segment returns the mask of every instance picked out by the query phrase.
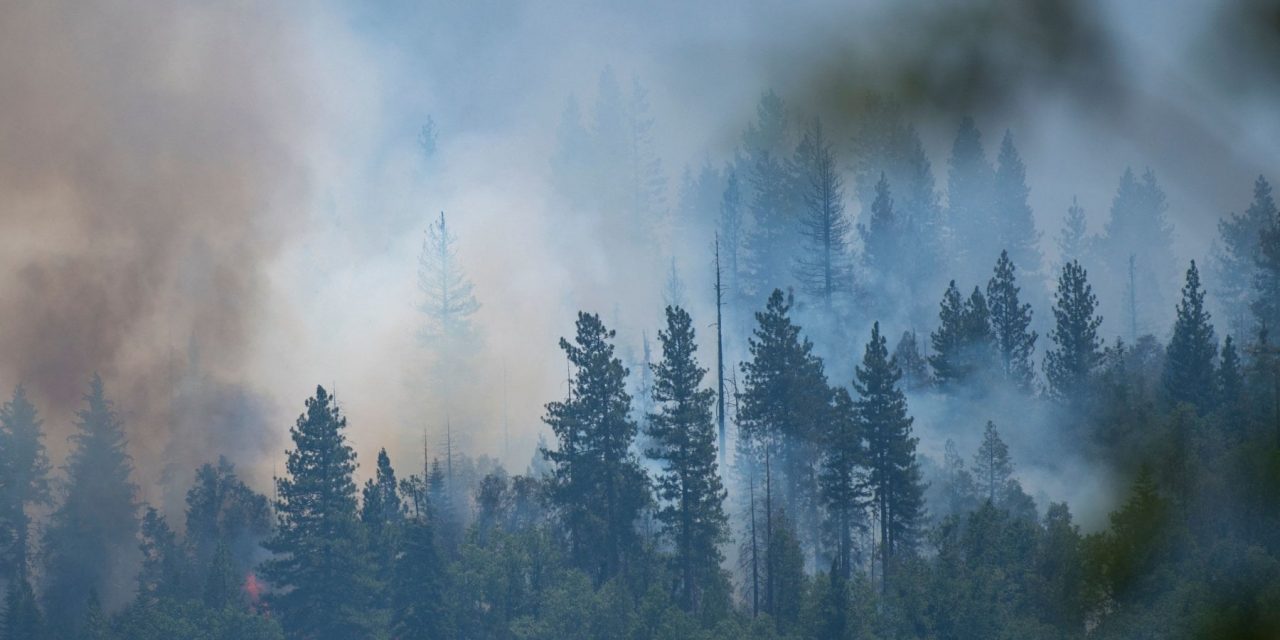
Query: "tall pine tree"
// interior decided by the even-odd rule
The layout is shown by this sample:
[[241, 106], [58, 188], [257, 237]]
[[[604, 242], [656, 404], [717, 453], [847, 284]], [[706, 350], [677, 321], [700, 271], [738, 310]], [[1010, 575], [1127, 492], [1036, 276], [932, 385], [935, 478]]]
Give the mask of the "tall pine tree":
[[1009, 456], [1007, 445], [1000, 438], [996, 426], [992, 421], [988, 421], [985, 428], [982, 443], [974, 458], [973, 475], [976, 482], [978, 495], [993, 504], [999, 504], [998, 500], [1002, 497], [1012, 477], [1013, 466]]
[[880, 548], [881, 576], [887, 579], [897, 558], [914, 552], [923, 516], [923, 488], [916, 453], [917, 438], [912, 436], [912, 419], [909, 415], [905, 396], [897, 384], [902, 374], [889, 358], [886, 342], [876, 322], [873, 326], [871, 338], [866, 347], [862, 364], [856, 368], [853, 385], [857, 395], [854, 405], [861, 428], [867, 440], [866, 464], [873, 509], [878, 521]]
[[28, 510], [33, 507], [47, 505], [50, 500], [48, 473], [50, 468], [42, 438], [42, 423], [33, 404], [29, 401], [23, 387], [19, 385], [15, 388], [12, 398], [0, 408], [0, 542], [4, 543], [0, 551], [0, 573], [13, 576], [26, 571], [31, 557], [31, 518]]
[[666, 310], [667, 329], [658, 333], [663, 359], [652, 367], [654, 377], [653, 398], [657, 410], [648, 417], [648, 434], [654, 444], [645, 454], [662, 463], [662, 471], [655, 480], [657, 495], [661, 502], [657, 515], [664, 532], [675, 545], [675, 566], [680, 577], [679, 596], [681, 605], [687, 611], [700, 610], [708, 587], [720, 579], [720, 555], [718, 546], [727, 536], [727, 519], [722, 505], [726, 495], [716, 467], [716, 432], [712, 422], [715, 391], [700, 387], [707, 370], [697, 363], [695, 337], [690, 317], [682, 308], [669, 306]]
[[977, 279], [992, 256], [997, 255], [999, 238], [997, 229], [993, 224], [991, 207], [994, 172], [987, 159], [978, 128], [972, 118], [966, 116], [961, 122], [953, 143], [949, 163], [948, 186], [948, 212], [953, 254], [958, 262], [959, 272], [964, 280]]
[[573, 343], [562, 338], [559, 342], [574, 370], [569, 399], [548, 403], [544, 420], [555, 433], [559, 445], [556, 450], [542, 449], [543, 455], [555, 465], [550, 478], [550, 500], [560, 513], [563, 524], [569, 535], [573, 556], [598, 585], [625, 570], [629, 558], [638, 544], [635, 523], [648, 498], [645, 474], [630, 449], [637, 433], [637, 425], [629, 416], [631, 399], [626, 390], [627, 371], [614, 353], [614, 331], [607, 329], [596, 314], [578, 313], [577, 334]]
[[1231, 214], [1218, 222], [1219, 237], [1214, 247], [1215, 251], [1212, 271], [1214, 288], [1229, 327], [1233, 334], [1240, 336], [1254, 334], [1249, 305], [1254, 298], [1254, 281], [1259, 268], [1261, 244], [1260, 240], [1264, 231], [1276, 224], [1279, 215], [1269, 182], [1262, 176], [1258, 176], [1253, 186], [1253, 200], [1242, 214]]
[[1210, 409], [1217, 394], [1215, 368], [1217, 357], [1217, 344], [1209, 312], [1204, 307], [1205, 295], [1195, 261], [1191, 261], [1182, 292], [1182, 299], [1178, 306], [1172, 337], [1166, 351], [1165, 365], [1162, 379], [1168, 399], [1175, 404], [1184, 402], [1193, 405], [1202, 413]]
[[1053, 346], [1045, 354], [1044, 367], [1050, 394], [1059, 400], [1070, 403], [1077, 403], [1085, 399], [1092, 377], [1102, 358], [1102, 343], [1097, 331], [1103, 319], [1096, 314], [1097, 299], [1087, 280], [1087, 272], [1074, 260], [1065, 264], [1059, 277], [1054, 309], [1055, 325], [1049, 336]]
[[846, 298], [852, 287], [853, 275], [848, 240], [850, 224], [844, 212], [844, 197], [843, 184], [831, 145], [824, 135], [821, 120], [815, 119], [811, 127], [806, 130], [796, 152], [795, 163], [797, 167], [801, 202], [800, 229], [802, 244], [796, 267], [796, 277], [803, 291], [829, 310], [839, 298]]
[[1031, 304], [1020, 302], [1019, 295], [1020, 289], [1016, 284], [1014, 264], [1007, 251], [1002, 251], [993, 276], [987, 285], [987, 298], [991, 315], [991, 325], [998, 365], [1006, 380], [1022, 390], [1031, 391], [1034, 375], [1034, 366], [1032, 360], [1037, 334], [1029, 328], [1032, 318]]
[[277, 530], [264, 546], [275, 554], [262, 565], [262, 575], [276, 588], [270, 595], [271, 610], [279, 615], [287, 634], [319, 640], [370, 637], [374, 631], [374, 585], [364, 548], [357, 512], [357, 489], [352, 475], [356, 466], [356, 455], [344, 436], [347, 423], [334, 397], [319, 385], [290, 432], [295, 448], [287, 452], [287, 476], [276, 479]]
[[1039, 246], [1040, 233], [1036, 228], [1032, 211], [1028, 203], [1029, 190], [1026, 183], [1025, 167], [1014, 144], [1012, 133], [1006, 129], [1001, 145], [994, 174], [993, 195], [998, 248], [1002, 253], [1007, 252], [1013, 263], [1020, 265], [1025, 274], [1029, 274], [1033, 282], [1040, 272], [1042, 258]]
[[834, 553], [833, 574], [846, 578], [852, 576], [854, 533], [866, 526], [862, 515], [869, 503], [865, 469], [867, 463], [865, 440], [852, 399], [844, 389], [838, 389], [825, 443], [820, 479], [820, 490], [828, 520], [827, 527]]
[[85, 397], [86, 407], [77, 413], [77, 432], [72, 438], [75, 447], [66, 464], [66, 493], [63, 502], [51, 516], [44, 538], [46, 611], [50, 621], [64, 632], [73, 631], [66, 626], [83, 622], [93, 593], [126, 593], [132, 577], [122, 570], [136, 557], [138, 528], [136, 486], [131, 483], [132, 466], [122, 423], [105, 395], [102, 379], [95, 374]]

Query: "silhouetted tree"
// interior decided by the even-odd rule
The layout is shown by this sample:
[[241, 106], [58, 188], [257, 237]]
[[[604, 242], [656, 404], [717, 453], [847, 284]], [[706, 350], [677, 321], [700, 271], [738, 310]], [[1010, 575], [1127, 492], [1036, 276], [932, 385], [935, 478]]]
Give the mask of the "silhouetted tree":
[[805, 131], [795, 155], [802, 208], [799, 220], [802, 243], [796, 266], [796, 277], [803, 291], [830, 309], [838, 297], [844, 297], [852, 290], [853, 278], [850, 251], [847, 242], [851, 224], [844, 214], [844, 198], [843, 183], [830, 142], [824, 136], [821, 121], [816, 118], [812, 125]]
[[835, 396], [835, 403], [824, 444], [821, 473], [819, 477], [821, 495], [828, 519], [827, 530], [833, 542], [834, 554], [832, 573], [843, 578], [852, 576], [854, 533], [865, 526], [862, 515], [869, 502], [867, 479], [864, 471], [867, 463], [865, 438], [852, 399], [844, 389], [837, 389]]
[[1195, 262], [1192, 261], [1187, 272], [1181, 300], [1177, 307], [1177, 314], [1171, 339], [1167, 349], [1163, 378], [1164, 389], [1170, 401], [1174, 403], [1186, 402], [1196, 407], [1202, 412], [1212, 408], [1216, 395], [1215, 365], [1217, 358], [1217, 344], [1209, 313], [1204, 307], [1204, 294]]
[[1028, 203], [1029, 190], [1026, 183], [1025, 167], [1014, 144], [1012, 133], [1006, 129], [1001, 145], [994, 174], [993, 199], [996, 226], [994, 230], [998, 239], [998, 249], [1003, 253], [1007, 252], [1010, 261], [1020, 266], [1024, 274], [1030, 274], [1033, 281], [1040, 272], [1042, 258], [1039, 246], [1040, 233], [1037, 231], [1032, 211]]
[[694, 332], [689, 314], [680, 308], [667, 306], [667, 329], [659, 332], [663, 360], [652, 367], [654, 376], [653, 397], [657, 410], [649, 416], [648, 432], [654, 444], [645, 454], [662, 463], [663, 471], [655, 479], [656, 494], [661, 502], [657, 516], [665, 533], [675, 544], [674, 564], [680, 575], [680, 601], [686, 611], [698, 610], [707, 586], [719, 579], [721, 557], [717, 545], [727, 537], [727, 518], [722, 507], [726, 494], [717, 471], [712, 406], [715, 399], [714, 391], [700, 387], [707, 370], [698, 365]]
[[66, 464], [67, 482], [63, 502], [51, 516], [44, 537], [45, 572], [44, 576], [46, 612], [52, 625], [62, 633], [74, 632], [85, 619], [91, 593], [124, 593], [132, 577], [122, 572], [129, 560], [137, 557], [136, 537], [138, 530], [136, 487], [130, 481], [132, 468], [122, 424], [105, 394], [101, 378], [95, 374], [84, 398], [86, 406], [77, 413], [77, 432], [72, 438], [75, 447]]
[[631, 399], [626, 390], [627, 371], [614, 355], [613, 331], [606, 329], [596, 314], [578, 313], [576, 341], [559, 340], [574, 370], [569, 400], [547, 403], [545, 420], [559, 440], [557, 450], [543, 449], [543, 455], [555, 465], [550, 479], [549, 498], [560, 514], [571, 541], [572, 555], [599, 585], [623, 570], [637, 543], [634, 524], [648, 498], [645, 475], [631, 451], [638, 427], [629, 416]]
[[988, 421], [985, 428], [982, 443], [974, 459], [973, 475], [977, 483], [977, 493], [993, 504], [1002, 496], [1012, 478], [1013, 466], [1008, 453], [1008, 448], [1000, 438], [995, 423]]
[[991, 324], [997, 361], [1005, 379], [1024, 391], [1030, 391], [1034, 377], [1034, 366], [1032, 360], [1037, 334], [1029, 328], [1032, 320], [1031, 304], [1020, 302], [1019, 295], [1020, 289], [1015, 282], [1015, 267], [1007, 252], [1002, 251], [993, 276], [987, 286], [987, 299], [990, 306]]
[[994, 172], [986, 157], [979, 130], [971, 117], [964, 117], [961, 122], [952, 146], [949, 162], [948, 185], [948, 216], [954, 244], [952, 250], [960, 268], [960, 274], [965, 280], [978, 277], [987, 261], [999, 250], [997, 230], [992, 215], [992, 196]]
[[885, 339], [881, 336], [878, 322], [873, 325], [871, 338], [867, 345], [862, 363], [855, 371], [854, 388], [857, 394], [854, 407], [867, 441], [867, 478], [879, 527], [882, 576], [888, 577], [894, 558], [914, 551], [923, 514], [923, 489], [915, 450], [918, 439], [911, 435], [912, 418], [907, 414], [906, 399], [898, 385], [901, 373], [889, 359]]
[[290, 432], [295, 448], [288, 451], [287, 476], [276, 479], [278, 523], [274, 536], [263, 545], [275, 555], [262, 564], [262, 575], [277, 588], [270, 595], [271, 611], [280, 615], [286, 633], [315, 639], [366, 637], [374, 631], [374, 584], [363, 548], [364, 542], [357, 514], [357, 489], [352, 477], [356, 455], [343, 435], [347, 423], [332, 394], [318, 386], [314, 397], [306, 399], [306, 409]]
[[1100, 364], [1102, 343], [1097, 331], [1103, 319], [1095, 313], [1097, 300], [1087, 280], [1087, 272], [1074, 260], [1065, 264], [1059, 277], [1054, 309], [1055, 325], [1049, 336], [1054, 346], [1045, 353], [1044, 367], [1050, 394], [1061, 401], [1078, 402], [1084, 398], [1094, 370]]
[[32, 551], [29, 539], [31, 531], [31, 520], [28, 509], [49, 504], [50, 497], [48, 474], [50, 467], [43, 442], [42, 423], [33, 404], [28, 399], [24, 388], [20, 385], [14, 389], [13, 397], [0, 408], [0, 546], [0, 574], [15, 576], [27, 570]]
[[1219, 239], [1214, 246], [1215, 251], [1212, 272], [1215, 292], [1231, 331], [1236, 335], [1250, 335], [1254, 330], [1249, 306], [1255, 297], [1254, 283], [1258, 275], [1262, 234], [1276, 224], [1278, 215], [1270, 184], [1262, 175], [1254, 183], [1252, 203], [1242, 214], [1231, 214], [1218, 222]]

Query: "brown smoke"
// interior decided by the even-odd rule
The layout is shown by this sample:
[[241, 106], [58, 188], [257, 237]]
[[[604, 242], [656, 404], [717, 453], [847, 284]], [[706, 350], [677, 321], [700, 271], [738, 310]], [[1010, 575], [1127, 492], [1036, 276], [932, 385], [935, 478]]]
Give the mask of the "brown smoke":
[[[288, 225], [301, 217], [306, 176], [297, 149], [306, 111], [305, 81], [283, 12], [264, 3], [119, 2], [106, 4], [34, 0], [3, 3], [0, 13], [0, 239], [0, 384], [25, 383], [41, 404], [54, 457], [65, 451], [65, 437], [91, 372], [101, 372], [128, 428], [132, 452], [144, 474], [153, 457], [171, 445], [175, 376], [193, 366], [187, 354], [199, 352], [204, 376], [234, 381], [250, 343], [253, 314], [265, 291], [260, 267], [278, 248]], [[207, 449], [185, 459], [195, 464], [220, 452]], [[226, 448], [235, 442], [201, 442], [202, 447]]]

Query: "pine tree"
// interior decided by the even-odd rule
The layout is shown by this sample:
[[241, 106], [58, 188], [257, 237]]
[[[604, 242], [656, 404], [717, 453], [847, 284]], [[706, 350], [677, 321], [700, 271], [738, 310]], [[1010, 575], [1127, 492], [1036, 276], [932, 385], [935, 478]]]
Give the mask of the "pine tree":
[[176, 533], [169, 527], [166, 520], [155, 508], [148, 506], [145, 511], [140, 530], [141, 538], [142, 566], [138, 576], [138, 597], [141, 602], [152, 604], [161, 600], [181, 601], [194, 595], [194, 577], [192, 573], [190, 560]]
[[887, 578], [895, 559], [913, 553], [923, 515], [923, 488], [915, 452], [918, 439], [911, 435], [912, 418], [908, 415], [905, 396], [898, 386], [901, 373], [889, 359], [885, 339], [881, 336], [878, 322], [873, 325], [871, 338], [866, 347], [862, 364], [855, 369], [854, 388], [858, 395], [854, 407], [867, 442], [867, 472], [873, 507], [878, 520], [882, 577]]
[[72, 438], [75, 448], [66, 464], [66, 491], [64, 500], [51, 517], [44, 537], [45, 573], [45, 609], [52, 624], [68, 631], [66, 626], [83, 622], [91, 593], [124, 593], [132, 577], [119, 570], [137, 556], [136, 535], [138, 531], [136, 488], [130, 481], [132, 466], [122, 425], [110, 402], [106, 399], [102, 379], [95, 374], [85, 397], [86, 407], [77, 413], [77, 432]]
[[420, 515], [407, 521], [404, 532], [402, 551], [397, 557], [395, 567], [391, 624], [394, 637], [404, 640], [432, 640], [447, 637], [450, 628], [447, 604], [448, 587], [446, 569], [437, 549], [430, 523]]
[[648, 498], [645, 474], [630, 451], [638, 426], [629, 416], [631, 399], [626, 390], [627, 371], [614, 353], [614, 331], [606, 329], [596, 314], [579, 313], [574, 344], [562, 338], [560, 343], [575, 371], [571, 381], [572, 394], [566, 401], [547, 403], [545, 421], [557, 436], [557, 450], [542, 449], [545, 458], [554, 464], [549, 488], [551, 503], [558, 509], [571, 541], [572, 555], [598, 586], [626, 569], [628, 557], [637, 544], [634, 524]]
[[1102, 321], [1101, 316], [1095, 315], [1097, 301], [1087, 280], [1087, 272], [1074, 260], [1065, 264], [1059, 277], [1054, 309], [1055, 325], [1049, 336], [1054, 346], [1045, 353], [1044, 368], [1051, 395], [1062, 401], [1074, 403], [1084, 399], [1092, 376], [1102, 357], [1102, 342], [1097, 333]]
[[384, 607], [389, 606], [389, 590], [394, 568], [394, 560], [398, 550], [398, 539], [405, 514], [395, 474], [385, 449], [380, 449], [377, 458], [375, 477], [367, 481], [362, 492], [362, 503], [360, 518], [366, 529], [376, 577], [384, 593], [380, 600]]
[[27, 571], [32, 552], [29, 540], [31, 525], [28, 509], [49, 504], [50, 496], [48, 475], [50, 467], [42, 440], [42, 423], [33, 404], [28, 400], [24, 388], [20, 385], [15, 388], [12, 398], [0, 408], [0, 541], [4, 545], [0, 550], [0, 574], [15, 575]]
[[770, 457], [782, 500], [794, 514], [798, 529], [809, 534], [816, 549], [819, 532], [817, 481], [818, 444], [831, 407], [831, 391], [827, 383], [822, 362], [812, 352], [814, 344], [800, 336], [800, 327], [792, 322], [790, 315], [793, 299], [774, 289], [763, 312], [756, 312], [757, 327], [748, 342], [751, 359], [743, 363], [744, 385], [738, 399], [738, 419], [741, 435], [757, 445], [756, 454]]
[[1216, 244], [1212, 271], [1214, 287], [1229, 326], [1235, 335], [1249, 335], [1253, 329], [1249, 306], [1255, 297], [1254, 281], [1258, 274], [1260, 254], [1260, 239], [1264, 231], [1275, 225], [1279, 216], [1270, 185], [1263, 176], [1258, 176], [1254, 184], [1252, 204], [1241, 214], [1231, 214], [1218, 222], [1219, 237]]
[[977, 493], [993, 504], [999, 505], [998, 499], [1002, 498], [1012, 478], [1013, 465], [1009, 457], [1007, 445], [1000, 439], [995, 423], [988, 421], [984, 431], [983, 441], [974, 459], [973, 475], [977, 482]]
[[866, 460], [865, 441], [852, 399], [844, 389], [838, 389], [833, 412], [825, 439], [821, 473], [819, 477], [821, 495], [828, 519], [827, 526], [829, 534], [833, 540], [834, 556], [832, 573], [843, 578], [851, 577], [853, 566], [853, 536], [855, 531], [865, 526], [861, 516], [869, 502], [865, 473]]
[[1020, 303], [1019, 296], [1020, 288], [1016, 285], [1014, 264], [1010, 259], [1007, 251], [1002, 251], [993, 276], [987, 286], [987, 297], [990, 306], [991, 324], [998, 364], [1006, 380], [1022, 390], [1031, 391], [1034, 374], [1032, 359], [1037, 333], [1029, 329], [1032, 318], [1031, 304]]
[[799, 221], [802, 244], [796, 266], [796, 276], [803, 292], [822, 303], [829, 310], [838, 298], [843, 298], [851, 291], [853, 276], [848, 239], [850, 224], [844, 213], [843, 180], [840, 176], [830, 142], [825, 138], [820, 119], [815, 119], [812, 125], [804, 134], [796, 153], [800, 195], [803, 206]]
[[1251, 305], [1255, 324], [1259, 331], [1275, 332], [1280, 329], [1280, 217], [1276, 223], [1263, 228], [1259, 239], [1258, 254], [1254, 276], [1254, 296]]
[[893, 352], [893, 361], [903, 373], [902, 383], [907, 391], [915, 391], [927, 388], [931, 383], [928, 367], [928, 361], [921, 353], [915, 331], [904, 331]]
[[971, 117], [964, 117], [961, 122], [953, 144], [949, 161], [948, 188], [948, 207], [949, 223], [954, 243], [953, 250], [961, 270], [961, 275], [966, 279], [977, 277], [981, 272], [980, 264], [984, 264], [998, 249], [998, 239], [991, 215], [991, 207], [994, 172], [986, 157], [979, 130]]
[[1110, 218], [1097, 245], [1105, 271], [1112, 282], [1126, 282], [1130, 301], [1131, 323], [1140, 327], [1158, 326], [1159, 319], [1153, 312], [1163, 307], [1169, 288], [1169, 274], [1174, 273], [1176, 262], [1172, 246], [1173, 229], [1166, 217], [1168, 207], [1164, 192], [1157, 182], [1154, 173], [1147, 169], [1139, 179], [1131, 170], [1125, 170], [1110, 210]]
[[1201, 287], [1199, 273], [1195, 263], [1191, 260], [1182, 294], [1182, 299], [1177, 308], [1177, 314], [1172, 337], [1167, 349], [1163, 377], [1165, 392], [1173, 404], [1187, 402], [1203, 412], [1212, 408], [1216, 393], [1215, 365], [1217, 358], [1217, 343], [1209, 314], [1204, 307], [1205, 293]]
[[357, 457], [345, 438], [346, 420], [332, 395], [319, 385], [314, 397], [306, 399], [306, 409], [290, 432], [295, 448], [287, 452], [287, 477], [276, 478], [276, 510], [278, 521], [275, 534], [264, 546], [275, 555], [262, 565], [262, 575], [276, 587], [269, 599], [272, 611], [278, 614], [287, 633], [314, 639], [366, 637], [373, 631], [369, 613], [373, 605], [373, 582], [364, 552], [357, 512], [357, 489], [352, 477]]
[[1007, 252], [1012, 262], [1021, 265], [1023, 272], [1030, 275], [1033, 281], [1040, 272], [1042, 259], [1039, 245], [1040, 234], [1036, 228], [1032, 211], [1028, 203], [1029, 190], [1026, 183], [1025, 167], [1014, 144], [1012, 133], [1007, 130], [1002, 140], [994, 176], [993, 198], [998, 246], [1002, 253]]
[[940, 517], [964, 514], [974, 509], [976, 505], [975, 499], [977, 491], [972, 473], [968, 470], [953, 440], [949, 439], [944, 443], [944, 457], [940, 492], [946, 511], [936, 515]]
[[443, 354], [457, 342], [469, 339], [474, 330], [470, 319], [480, 307], [475, 297], [473, 284], [467, 279], [458, 262], [456, 243], [457, 238], [447, 225], [445, 214], [441, 212], [439, 220], [429, 226], [420, 256], [418, 282], [423, 298], [420, 308], [426, 320], [422, 333], [423, 340]]
[[7, 640], [41, 640], [46, 637], [44, 620], [35, 595], [25, 570], [11, 575], [6, 592], [4, 608], [0, 618], [0, 638]]
[[974, 373], [985, 372], [989, 370], [995, 358], [995, 337], [993, 332], [991, 311], [980, 288], [975, 286], [970, 296], [965, 302], [963, 317], [963, 330], [966, 360], [970, 371]]
[[934, 353], [927, 358], [933, 369], [935, 379], [940, 386], [950, 386], [965, 381], [971, 372], [966, 359], [967, 347], [965, 321], [965, 306], [955, 281], [952, 280], [944, 294], [940, 307], [938, 329], [931, 333], [930, 338]]
[[891, 193], [890, 186], [883, 173], [875, 186], [875, 197], [870, 206], [870, 215], [866, 224], [858, 224], [858, 231], [863, 243], [863, 252], [864, 264], [883, 292], [893, 292], [900, 279], [899, 267], [903, 259], [904, 243], [905, 239], [902, 226], [897, 218]]
[[748, 126], [742, 137], [742, 152], [736, 162], [739, 175], [745, 178], [747, 189], [744, 197], [750, 222], [743, 238], [742, 275], [741, 288], [747, 297], [761, 297], [784, 281], [790, 273], [791, 261], [798, 238], [794, 216], [794, 180], [783, 159], [788, 152], [788, 118], [785, 103], [776, 93], [769, 91], [762, 96], [757, 108], [757, 119]]
[[272, 525], [271, 505], [267, 497], [253, 490], [237, 477], [234, 465], [224, 457], [220, 457], [217, 465], [205, 464], [197, 470], [194, 483], [186, 497], [186, 538], [192, 548], [197, 566], [209, 566], [218, 547], [226, 546], [231, 553], [234, 568], [241, 576], [257, 559], [259, 543], [270, 534]]
[[1077, 198], [1073, 195], [1071, 206], [1069, 207], [1057, 240], [1060, 259], [1064, 264], [1071, 260], [1084, 260], [1088, 240], [1087, 235], [1087, 225], [1083, 208], [1079, 206]]
[[680, 603], [686, 611], [699, 610], [705, 589], [719, 576], [721, 559], [717, 544], [727, 538], [727, 518], [722, 507], [726, 494], [716, 468], [715, 430], [712, 421], [715, 392], [700, 387], [706, 372], [696, 361], [695, 333], [689, 315], [682, 308], [667, 306], [667, 329], [659, 332], [663, 360], [653, 366], [654, 381], [653, 398], [658, 410], [649, 416], [648, 433], [654, 444], [645, 455], [662, 463], [662, 472], [654, 479], [657, 496], [661, 502], [657, 516], [665, 533], [675, 544], [675, 564], [680, 575]]

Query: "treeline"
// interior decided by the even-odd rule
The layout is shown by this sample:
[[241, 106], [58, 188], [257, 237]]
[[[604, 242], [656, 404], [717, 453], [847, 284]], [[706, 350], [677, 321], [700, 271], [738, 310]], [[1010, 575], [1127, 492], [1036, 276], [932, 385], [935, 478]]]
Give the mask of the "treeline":
[[[97, 377], [90, 382], [64, 471], [55, 483], [42, 445], [42, 420], [20, 386], [0, 410], [0, 570], [5, 592], [0, 638], [996, 638], [1274, 637], [1280, 634], [1280, 352], [1272, 330], [1280, 321], [1280, 223], [1268, 183], [1259, 177], [1249, 208], [1222, 221], [1209, 279], [1226, 330], [1215, 326], [1197, 263], [1175, 264], [1163, 192], [1151, 173], [1123, 175], [1103, 234], [1090, 237], [1077, 204], [1068, 209], [1056, 265], [1046, 264], [1029, 206], [1025, 170], [1011, 134], [990, 163], [973, 120], [963, 120], [952, 146], [944, 203], [918, 135], [888, 102], [869, 101], [845, 157], [817, 119], [795, 128], [780, 97], [766, 93], [731, 163], [687, 173], [665, 232], [651, 224], [666, 207], [646, 94], [636, 82], [628, 93], [607, 73], [591, 117], [570, 104], [553, 164], [557, 190], [579, 210], [601, 216], [620, 263], [643, 266], [655, 256], [623, 233], [715, 260], [715, 366], [700, 363], [695, 321], [673, 285], [653, 361], [629, 371], [615, 333], [595, 314], [579, 313], [573, 338], [560, 340], [571, 373], [565, 396], [547, 403], [543, 419], [551, 434], [521, 475], [448, 450], [405, 477], [382, 450], [361, 488], [345, 416], [331, 391], [318, 387], [291, 430], [292, 444], [270, 499], [247, 486], [226, 459], [197, 469], [184, 514], [166, 514], [138, 502], [124, 429]], [[455, 242], [442, 213], [425, 240], [420, 269], [437, 404], [448, 406], [452, 375], [465, 363], [477, 300], [454, 263]], [[1018, 463], [1077, 483], [1097, 474], [1118, 498], [1105, 528], [1082, 534], [1066, 504], [1043, 498]], [[927, 406], [934, 429], [977, 444], [920, 442], [914, 416]], [[1104, 340], [1100, 300], [1104, 287], [1129, 339]], [[1015, 461], [1006, 440], [1046, 439], [1031, 461]], [[852, 165], [859, 224], [846, 214], [843, 167]], [[744, 341], [725, 327], [740, 321], [750, 329]]]
[[[1030, 382], [1032, 333], [1007, 254], [1002, 255], [986, 288], [966, 296], [947, 286], [927, 357], [903, 342], [895, 355], [876, 322], [850, 381], [833, 384], [791, 314], [792, 297], [776, 289], [757, 316], [739, 386], [730, 398], [737, 435], [732, 467], [717, 465], [716, 397], [699, 362], [693, 320], [680, 307], [668, 307], [652, 375], [651, 412], [637, 416], [611, 332], [595, 314], [579, 313], [574, 339], [560, 341], [573, 372], [566, 398], [548, 403], [544, 419], [554, 434], [526, 475], [511, 476], [499, 468], [469, 482], [437, 460], [421, 474], [399, 479], [385, 450], [378, 454], [373, 477], [357, 488], [345, 417], [331, 393], [318, 387], [291, 431], [293, 442], [272, 501], [244, 486], [227, 460], [198, 469], [179, 536], [156, 509], [137, 504], [123, 430], [97, 378], [89, 385], [62, 491], [51, 492], [38, 415], [20, 387], [3, 407], [5, 600], [2, 638], [479, 638], [1268, 637], [1280, 628], [1280, 481], [1279, 361], [1264, 329], [1243, 349], [1215, 338], [1195, 263], [1191, 263], [1167, 346], [1104, 345], [1087, 274], [1076, 261], [1062, 267], [1043, 368], [1048, 385], [1041, 394]], [[927, 483], [905, 388], [906, 363], [918, 388], [967, 401], [1003, 387], [1056, 407], [1079, 448], [1131, 474], [1130, 487], [1104, 531], [1082, 536], [1065, 504], [1038, 505], [1024, 491], [998, 426], [988, 421], [970, 465], [952, 442]], [[1280, 271], [1261, 260], [1253, 302], [1262, 327]], [[48, 503], [59, 495], [36, 545], [28, 511]], [[1259, 246], [1262, 255], [1278, 248], [1274, 223]], [[133, 593], [122, 608], [102, 605], [122, 593]], [[739, 507], [731, 509], [725, 483], [733, 482]]]

